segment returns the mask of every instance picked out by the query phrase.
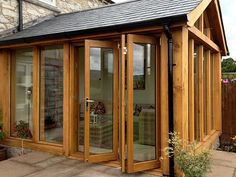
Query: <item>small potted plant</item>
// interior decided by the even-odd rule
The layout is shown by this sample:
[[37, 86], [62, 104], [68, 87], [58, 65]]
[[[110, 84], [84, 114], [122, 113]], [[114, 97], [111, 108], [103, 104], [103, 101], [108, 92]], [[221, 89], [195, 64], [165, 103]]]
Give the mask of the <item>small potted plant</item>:
[[30, 129], [29, 127], [29, 123], [26, 122], [22, 120], [21, 120], [16, 124], [15, 128], [16, 136], [20, 138], [21, 138], [21, 153], [24, 154], [24, 140], [26, 139], [30, 139], [32, 138], [32, 134]]
[[[209, 150], [196, 151], [196, 143], [184, 143], [182, 139], [180, 138], [178, 133], [174, 132], [176, 133], [170, 133], [171, 137], [169, 141], [169, 142], [172, 147], [170, 147], [166, 148], [167, 155], [170, 157], [174, 157], [175, 162], [178, 168], [184, 173], [186, 177], [206, 177], [206, 176], [211, 170], [211, 155]], [[185, 145], [185, 146], [182, 145], [186, 144]]]
[[[2, 146], [0, 146], [0, 161], [8, 159], [7, 158], [7, 148]], [[1, 122], [0, 125], [0, 144], [2, 140], [3, 141], [5, 139], [6, 135], [4, 131], [3, 130], [3, 126]]]

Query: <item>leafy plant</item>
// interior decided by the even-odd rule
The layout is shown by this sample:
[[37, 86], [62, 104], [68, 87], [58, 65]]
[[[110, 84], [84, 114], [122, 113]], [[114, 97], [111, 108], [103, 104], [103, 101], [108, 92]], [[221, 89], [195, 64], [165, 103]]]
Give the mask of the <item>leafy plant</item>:
[[5, 131], [4, 133], [2, 128], [3, 126], [1, 122], [0, 127], [0, 141], [2, 141], [6, 136]]
[[32, 134], [29, 128], [29, 124], [22, 120], [21, 119], [17, 125], [16, 123], [15, 130], [17, 137], [21, 138], [22, 139], [28, 139], [32, 138]]
[[174, 156], [174, 159], [177, 166], [185, 175], [187, 177], [206, 177], [207, 173], [210, 172], [211, 168], [211, 155], [209, 150], [198, 151], [197, 153], [196, 148], [196, 143], [191, 143], [184, 146], [183, 145], [185, 144], [181, 138], [180, 138], [178, 133], [174, 132], [175, 133], [170, 133], [171, 137], [169, 141], [169, 143], [173, 146], [166, 149], [167, 154], [169, 157]]

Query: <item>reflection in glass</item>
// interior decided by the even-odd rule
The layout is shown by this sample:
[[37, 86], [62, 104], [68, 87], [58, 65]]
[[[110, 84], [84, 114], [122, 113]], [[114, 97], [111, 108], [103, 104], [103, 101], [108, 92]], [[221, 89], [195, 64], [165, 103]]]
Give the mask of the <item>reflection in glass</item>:
[[90, 99], [94, 101], [90, 105], [90, 153], [95, 154], [108, 153], [113, 151], [113, 70], [114, 58], [112, 49], [102, 48], [91, 48], [90, 51]]
[[63, 46], [49, 46], [41, 49], [40, 72], [40, 140], [49, 142], [63, 144]]
[[134, 54], [133, 71], [133, 76], [134, 74], [133, 81], [133, 87], [134, 89], [138, 89], [140, 90], [145, 89], [145, 63], [146, 59], [145, 55], [146, 53], [145, 46], [137, 44], [134, 44], [134, 51], [133, 56]]
[[134, 161], [137, 162], [147, 161], [156, 159], [156, 101], [155, 97], [156, 93], [155, 89], [156, 79], [155, 80], [156, 70], [156, 61], [155, 46], [148, 44], [134, 44], [133, 71], [133, 79], [134, 83], [133, 100], [134, 104], [133, 105], [134, 108], [133, 113], [133, 129], [134, 157]]
[[79, 86], [78, 84], [79, 90], [79, 111], [78, 128], [78, 143], [79, 141], [78, 147], [78, 151], [82, 152], [84, 151], [83, 146], [84, 148], [84, 114], [85, 116], [84, 110], [85, 112], [84, 105], [85, 104], [84, 102], [85, 98], [84, 93], [84, 59], [85, 59], [84, 52], [84, 47], [80, 47], [78, 48], [79, 64]]
[[11, 134], [12, 136], [16, 136], [15, 131], [14, 133], [14, 128], [16, 124], [19, 124], [19, 121], [24, 121], [25, 124], [29, 124], [28, 125], [30, 132], [31, 135], [32, 133], [32, 94], [33, 68], [33, 54], [32, 49], [23, 49], [19, 50], [16, 50], [14, 54], [16, 56], [12, 59], [12, 104], [15, 103], [15, 105], [12, 105], [12, 109], [11, 114], [12, 112], [11, 121]]

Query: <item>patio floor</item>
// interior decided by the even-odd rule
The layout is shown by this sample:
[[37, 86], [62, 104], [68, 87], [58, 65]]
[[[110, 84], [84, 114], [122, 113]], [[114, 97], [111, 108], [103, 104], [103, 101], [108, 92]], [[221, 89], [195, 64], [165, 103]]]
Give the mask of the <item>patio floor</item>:
[[[132, 174], [121, 174], [120, 168], [116, 168], [108, 167], [103, 165], [95, 164], [87, 164], [81, 161], [69, 159], [65, 157], [61, 156], [55, 156], [47, 153], [37, 152], [32, 152], [25, 155], [17, 157], [12, 158], [5, 161], [0, 162], [0, 177], [156, 177], [154, 176], [142, 173]], [[236, 154], [218, 151], [213, 151], [213, 165], [211, 174], [208, 175], [208, 177], [236, 177]]]
[[208, 175], [208, 177], [236, 177], [236, 153], [232, 153], [220, 151], [213, 151], [213, 163], [212, 170], [211, 174]]
[[87, 164], [81, 161], [69, 159], [65, 157], [61, 156], [55, 156], [47, 153], [37, 152], [32, 152], [25, 155], [16, 157], [0, 162], [0, 177], [155, 177], [155, 176], [142, 173], [132, 174], [122, 174], [120, 168], [116, 168], [108, 167], [103, 165], [95, 164]]

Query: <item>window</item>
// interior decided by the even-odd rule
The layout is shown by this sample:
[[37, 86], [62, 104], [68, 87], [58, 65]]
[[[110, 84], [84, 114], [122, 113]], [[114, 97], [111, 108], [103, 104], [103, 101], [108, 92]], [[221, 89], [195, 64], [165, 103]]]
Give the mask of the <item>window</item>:
[[56, 4], [56, 0], [38, 0], [40, 1], [48, 4], [53, 5], [55, 6]]
[[62, 144], [63, 140], [63, 46], [49, 46], [41, 49], [40, 68], [40, 126], [40, 141], [43, 141], [55, 143]]
[[29, 131], [29, 137], [25, 137], [27, 138], [31, 138], [32, 132], [32, 99], [33, 73], [33, 54], [32, 49], [20, 49], [22, 50], [17, 50], [13, 51], [12, 55], [13, 55], [11, 63], [11, 136], [17, 136], [17, 132], [15, 130], [15, 126], [19, 124], [20, 122], [26, 126], [27, 126], [27, 130]]

